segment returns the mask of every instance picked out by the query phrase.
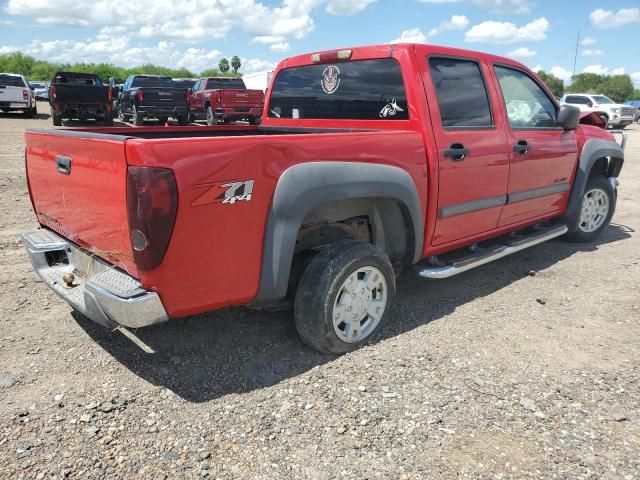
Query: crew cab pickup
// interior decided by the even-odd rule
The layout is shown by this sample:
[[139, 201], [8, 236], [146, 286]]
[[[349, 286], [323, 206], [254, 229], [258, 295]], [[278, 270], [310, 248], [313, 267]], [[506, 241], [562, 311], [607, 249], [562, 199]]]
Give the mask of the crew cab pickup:
[[189, 108], [191, 120], [205, 118], [208, 125], [212, 125], [237, 120], [246, 120], [252, 125], [256, 124], [262, 113], [264, 102], [264, 93], [260, 90], [248, 90], [241, 78], [220, 77], [200, 78], [189, 92]]
[[9, 73], [0, 73], [0, 111], [7, 112], [18, 110], [22, 111], [25, 116], [31, 117], [37, 113], [37, 107], [35, 97], [26, 79], [22, 75]]
[[53, 77], [49, 90], [49, 101], [51, 108], [51, 118], [54, 126], [61, 126], [63, 119], [78, 119], [82, 121], [92, 118], [103, 122], [105, 126], [113, 126], [112, 109], [112, 95], [110, 87], [102, 84], [98, 75], [72, 72], [57, 72]]
[[138, 327], [234, 305], [269, 306], [292, 300], [295, 324], [303, 341], [319, 351], [337, 353], [353, 350], [374, 336], [389, 316], [396, 289], [396, 273], [405, 267], [428, 279], [444, 279], [559, 236], [575, 242], [592, 242], [607, 228], [615, 208], [617, 182], [624, 160], [623, 148], [606, 129], [580, 123], [580, 112], [574, 106], [560, 106], [542, 82], [524, 65], [500, 56], [422, 44], [396, 44], [320, 52], [288, 58], [277, 65], [260, 125], [203, 127], [81, 130], [31, 130], [26, 133], [26, 165], [29, 189], [40, 228], [22, 235], [33, 265], [46, 284], [86, 316], [108, 326]]
[[566, 104], [573, 105], [578, 108], [583, 112], [592, 112], [598, 114], [608, 127], [624, 129], [628, 125], [633, 123], [635, 118], [635, 112], [634, 108], [627, 105], [616, 103], [604, 95], [580, 94], [565, 94], [561, 99], [561, 104]]
[[130, 118], [133, 124], [137, 126], [143, 126], [145, 118], [157, 118], [160, 124], [164, 125], [170, 117], [176, 118], [179, 125], [186, 125], [188, 116], [187, 90], [183, 88], [176, 88], [171, 77], [148, 75], [132, 75], [127, 78], [120, 91], [118, 104], [120, 121], [126, 121]]

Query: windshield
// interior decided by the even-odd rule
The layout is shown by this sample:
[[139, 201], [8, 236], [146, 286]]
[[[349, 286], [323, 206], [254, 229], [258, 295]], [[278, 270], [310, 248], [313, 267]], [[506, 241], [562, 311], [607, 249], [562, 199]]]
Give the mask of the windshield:
[[175, 88], [186, 89], [192, 88], [195, 84], [195, 80], [185, 79], [178, 80], [174, 79], [173, 84]]
[[36, 83], [30, 82], [30, 86], [34, 88], [45, 88], [44, 84], [40, 83]]
[[407, 100], [400, 65], [393, 59], [379, 59], [352, 61], [333, 64], [318, 64], [288, 68], [280, 71], [275, 80], [270, 100], [268, 114], [270, 118], [314, 119], [405, 120], [409, 118]]
[[17, 76], [0, 74], [0, 86], [22, 87], [26, 87], [21, 77]]
[[173, 88], [174, 84], [173, 81], [170, 77], [144, 77], [140, 76], [134, 78], [132, 82], [132, 87], [166, 87]]
[[242, 79], [225, 78], [223, 79], [208, 79], [206, 88], [207, 90], [224, 89], [233, 89], [242, 90], [247, 89]]
[[593, 99], [599, 104], [613, 104], [614, 102], [607, 97], [605, 96], [593, 96]]

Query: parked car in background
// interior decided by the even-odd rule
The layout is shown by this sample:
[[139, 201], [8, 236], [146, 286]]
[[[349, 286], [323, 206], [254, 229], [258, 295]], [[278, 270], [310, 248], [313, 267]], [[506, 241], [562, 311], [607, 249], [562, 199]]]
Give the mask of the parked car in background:
[[583, 112], [593, 112], [599, 115], [606, 123], [607, 127], [623, 129], [634, 121], [635, 110], [631, 107], [621, 104], [616, 103], [604, 95], [582, 94], [571, 93], [563, 95], [561, 99], [561, 103], [577, 106]]
[[264, 102], [264, 92], [260, 90], [248, 90], [242, 78], [224, 77], [210, 77], [198, 79], [189, 96], [189, 106], [190, 120], [205, 118], [208, 125], [238, 120], [245, 120], [252, 124], [256, 124], [262, 113]]
[[94, 74], [71, 72], [57, 72], [53, 78], [49, 90], [49, 100], [53, 125], [60, 126], [63, 119], [77, 119], [83, 121], [90, 119], [103, 122], [107, 126], [113, 126], [111, 88], [103, 84], [98, 76]]
[[186, 125], [188, 117], [187, 89], [175, 88], [172, 77], [149, 75], [133, 75], [128, 77], [122, 87], [119, 97], [119, 118], [123, 121], [131, 120], [134, 125], [141, 126], [146, 118], [157, 118], [161, 124], [165, 124], [170, 116], [175, 118], [179, 125]]
[[625, 105], [628, 105], [633, 107], [637, 110], [635, 112], [635, 116], [634, 120], [640, 123], [640, 100], [630, 100], [625, 102]]
[[[523, 64], [499, 56], [425, 44], [371, 46], [294, 56], [278, 64], [260, 126], [117, 129], [26, 132], [26, 170], [32, 203], [40, 228], [22, 235], [35, 270], [50, 288], [90, 319], [112, 328], [120, 325], [136, 328], [232, 305], [273, 306], [287, 298], [293, 301], [295, 325], [303, 341], [318, 351], [337, 354], [351, 351], [373, 338], [389, 318], [396, 290], [396, 273], [405, 268], [436, 282], [563, 235], [573, 242], [594, 242], [607, 228], [615, 209], [617, 180], [624, 162], [624, 150], [607, 130], [582, 123], [579, 109], [557, 103], [548, 88]], [[549, 255], [553, 248], [529, 254]]]
[[8, 73], [0, 73], [0, 111], [4, 112], [15, 111], [22, 111], [25, 116], [30, 117], [37, 113], [37, 107], [34, 94], [24, 76], [18, 74]]
[[35, 96], [36, 100], [48, 100], [49, 96], [49, 82], [29, 82], [31, 88]]
[[272, 78], [273, 74], [273, 69], [268, 71], [264, 71], [247, 74], [243, 74], [242, 79], [246, 85], [247, 89], [256, 90], [261, 90], [264, 92], [266, 92]]

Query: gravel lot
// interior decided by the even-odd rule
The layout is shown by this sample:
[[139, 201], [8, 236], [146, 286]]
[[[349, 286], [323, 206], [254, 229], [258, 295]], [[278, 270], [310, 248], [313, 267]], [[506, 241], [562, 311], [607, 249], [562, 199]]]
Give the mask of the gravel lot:
[[14, 115], [0, 115], [0, 185], [2, 194], [0, 230], [0, 479], [120, 478], [329, 478], [595, 478], [632, 480], [640, 478], [640, 236], [640, 126], [631, 126], [614, 222], [597, 244], [580, 246], [555, 240], [446, 281], [425, 281], [406, 273], [400, 280], [395, 313], [378, 343], [338, 358], [315, 354], [298, 341], [289, 312], [267, 313], [234, 308], [138, 331], [138, 336], [157, 352], [147, 355], [122, 334], [101, 328], [77, 315], [35, 277], [18, 238], [20, 232], [35, 226], [24, 178], [23, 135], [25, 128], [51, 126], [48, 114], [29, 120]]

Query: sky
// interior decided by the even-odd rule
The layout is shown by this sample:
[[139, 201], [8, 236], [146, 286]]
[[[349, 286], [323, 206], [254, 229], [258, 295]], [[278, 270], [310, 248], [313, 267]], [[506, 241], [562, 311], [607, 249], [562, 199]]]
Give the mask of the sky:
[[282, 57], [334, 48], [405, 41], [436, 44], [483, 51], [515, 58], [536, 70], [545, 69], [568, 82], [573, 71], [576, 40], [581, 32], [575, 72], [627, 73], [640, 89], [640, 2], [636, 0], [188, 0], [95, 0], [90, 3], [74, 0], [0, 0], [0, 54], [21, 51], [40, 59], [58, 62], [105, 62], [127, 67], [148, 63], [187, 68], [196, 72], [216, 66], [221, 57], [237, 55], [242, 59], [244, 73], [272, 69]]

